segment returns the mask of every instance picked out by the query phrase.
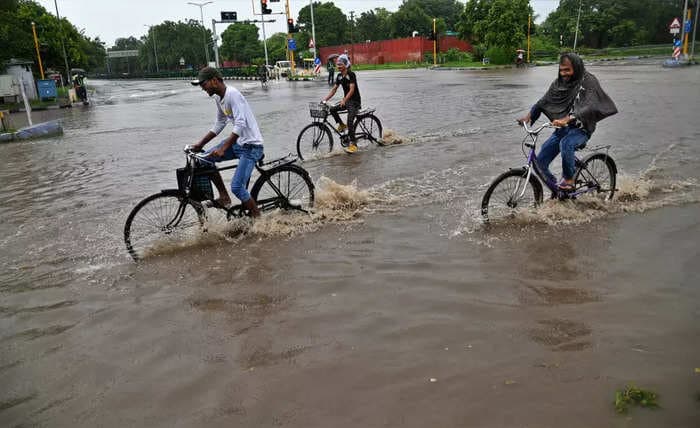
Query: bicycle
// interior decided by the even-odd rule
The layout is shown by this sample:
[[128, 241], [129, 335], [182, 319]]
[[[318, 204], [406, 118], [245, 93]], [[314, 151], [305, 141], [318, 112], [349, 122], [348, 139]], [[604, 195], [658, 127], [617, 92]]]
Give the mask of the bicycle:
[[[560, 200], [573, 199], [585, 194], [593, 194], [597, 197], [606, 200], [611, 200], [615, 192], [617, 168], [616, 163], [608, 154], [610, 145], [591, 148], [592, 153], [582, 159], [576, 157], [575, 162], [574, 186], [572, 190], [561, 190], [555, 181], [545, 177], [540, 169], [535, 152], [537, 139], [541, 131], [546, 128], [555, 128], [550, 123], [546, 123], [536, 128], [528, 128], [527, 123], [518, 123], [523, 126], [526, 134], [521, 143], [523, 153], [527, 158], [527, 164], [520, 168], [513, 168], [497, 177], [490, 185], [482, 199], [481, 210], [482, 217], [485, 222], [514, 215], [517, 208], [534, 208], [543, 202], [543, 182], [551, 192], [551, 198]], [[526, 147], [531, 150], [526, 154]], [[532, 142], [527, 142], [529, 136]]]
[[[230, 165], [218, 168], [201, 154], [195, 153], [186, 147], [184, 151], [186, 156], [186, 166], [175, 171], [179, 188], [162, 190], [140, 201], [132, 210], [127, 218], [124, 228], [124, 239], [127, 250], [136, 262], [151, 250], [167, 242], [181, 242], [201, 232], [206, 232], [207, 212], [206, 207], [225, 211], [227, 221], [249, 214], [240, 204], [226, 207], [214, 200], [210, 176], [217, 171], [235, 169], [239, 164]], [[250, 192], [262, 213], [276, 209], [293, 210], [308, 213], [314, 202], [314, 185], [305, 169], [295, 164], [297, 157], [290, 155], [264, 163], [264, 157], [256, 163], [256, 168], [260, 175], [255, 181]]]
[[[331, 131], [338, 135], [341, 146], [346, 148], [350, 143], [349, 133], [338, 131], [327, 119], [330, 113], [330, 106], [326, 103], [310, 102], [309, 107], [310, 115], [314, 121], [303, 128], [297, 139], [297, 151], [299, 158], [303, 160], [332, 151], [334, 142]], [[354, 132], [358, 147], [363, 147], [365, 143], [372, 142], [380, 145], [383, 131], [381, 121], [373, 114], [376, 109], [372, 108], [367, 108], [359, 111], [355, 118], [354, 125]], [[342, 110], [338, 113], [347, 113], [347, 110]]]

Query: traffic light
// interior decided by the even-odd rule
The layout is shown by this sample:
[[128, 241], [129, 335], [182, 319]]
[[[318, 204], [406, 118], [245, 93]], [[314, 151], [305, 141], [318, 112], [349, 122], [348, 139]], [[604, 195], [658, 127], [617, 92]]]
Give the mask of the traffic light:
[[294, 24], [294, 22], [292, 18], [288, 18], [287, 20], [288, 28], [288, 33], [294, 33], [299, 31], [297, 27]]
[[272, 12], [272, 10], [268, 8], [268, 0], [260, 0], [261, 6], [262, 14], [271, 14]]
[[237, 21], [237, 12], [231, 12], [221, 11], [221, 21]]

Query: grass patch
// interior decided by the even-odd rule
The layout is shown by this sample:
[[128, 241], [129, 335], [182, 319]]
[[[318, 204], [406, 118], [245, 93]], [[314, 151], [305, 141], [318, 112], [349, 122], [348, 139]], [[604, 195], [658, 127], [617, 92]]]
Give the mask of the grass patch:
[[633, 385], [628, 385], [625, 389], [616, 391], [614, 404], [617, 413], [627, 413], [631, 405], [635, 405], [648, 408], [655, 408], [659, 407], [657, 400], [658, 396], [655, 392], [638, 388]]

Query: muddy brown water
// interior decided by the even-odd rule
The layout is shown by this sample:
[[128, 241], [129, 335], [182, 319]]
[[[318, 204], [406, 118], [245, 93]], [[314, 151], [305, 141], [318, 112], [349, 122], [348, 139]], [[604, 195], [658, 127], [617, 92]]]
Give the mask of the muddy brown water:
[[[386, 129], [398, 135], [398, 144], [371, 148], [352, 156], [340, 153], [303, 163], [317, 184], [318, 208], [311, 217], [268, 216], [241, 235], [214, 231], [179, 248], [164, 248], [138, 265], [131, 261], [122, 242], [122, 227], [131, 208], [144, 196], [175, 185], [175, 169], [183, 163], [181, 147], [198, 139], [213, 122], [214, 106], [204, 93], [181, 81], [94, 81], [93, 105], [58, 112], [66, 131], [61, 137], [0, 145], [2, 195], [0, 234], [0, 426], [224, 426], [589, 427], [593, 426], [694, 427], [700, 423], [700, 363], [699, 214], [697, 126], [700, 68], [665, 70], [655, 63], [589, 67], [619, 106], [620, 114], [602, 122], [590, 145], [609, 144], [620, 169], [618, 198], [609, 203], [551, 203], [490, 229], [479, 222], [477, 206], [490, 180], [501, 172], [524, 163], [514, 119], [541, 95], [556, 73], [555, 66], [523, 70], [358, 72], [364, 104], [376, 107]], [[308, 121], [307, 103], [326, 95], [323, 82], [273, 82], [267, 91], [252, 82], [229, 82], [244, 91], [262, 127], [268, 159], [293, 151], [297, 133]], [[627, 417], [614, 414], [614, 392], [631, 384], [658, 392], [661, 410], [632, 409]]]

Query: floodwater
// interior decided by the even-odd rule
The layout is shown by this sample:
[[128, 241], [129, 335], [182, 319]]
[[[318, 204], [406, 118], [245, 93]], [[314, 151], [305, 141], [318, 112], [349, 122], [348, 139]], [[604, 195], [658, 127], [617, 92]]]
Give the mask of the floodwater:
[[[589, 66], [619, 107], [619, 114], [602, 122], [589, 146], [609, 144], [619, 169], [617, 198], [609, 203], [550, 203], [491, 229], [480, 224], [477, 208], [489, 182], [502, 171], [525, 163], [520, 148], [521, 132], [514, 122], [544, 91], [556, 74], [555, 66], [521, 70], [463, 71], [387, 71], [358, 73], [364, 104], [374, 106], [386, 129], [394, 132], [398, 144], [369, 148], [353, 156], [340, 153], [303, 163], [317, 185], [317, 208], [311, 216], [269, 216], [238, 234], [211, 232], [178, 248], [166, 248], [136, 265], [127, 254], [122, 239], [124, 221], [132, 207], [145, 196], [176, 185], [174, 170], [184, 164], [181, 148], [199, 139], [213, 122], [215, 107], [203, 92], [184, 81], [94, 81], [93, 105], [59, 112], [66, 132], [61, 137], [1, 145], [0, 321], [0, 426], [11, 426], [469, 427], [697, 427], [700, 423], [700, 303], [699, 272], [700, 212], [698, 124], [700, 68], [664, 69], [655, 63]], [[297, 134], [308, 121], [307, 102], [320, 99], [329, 90], [323, 82], [273, 82], [268, 90], [244, 81], [231, 83], [245, 93], [262, 127], [267, 159], [293, 152]], [[632, 408], [627, 416], [614, 413], [614, 392], [631, 384], [659, 393], [660, 410]]]

